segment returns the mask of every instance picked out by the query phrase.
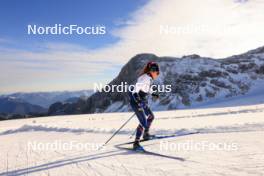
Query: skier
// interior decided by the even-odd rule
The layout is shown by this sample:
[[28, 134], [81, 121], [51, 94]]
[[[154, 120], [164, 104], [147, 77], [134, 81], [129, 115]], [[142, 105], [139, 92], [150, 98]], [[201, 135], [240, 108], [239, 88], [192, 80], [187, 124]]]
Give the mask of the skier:
[[151, 89], [152, 81], [158, 77], [159, 73], [159, 67], [157, 63], [153, 62], [148, 62], [144, 68], [141, 74], [138, 78], [134, 88], [132, 92], [129, 92], [130, 102], [130, 104], [137, 117], [139, 121], [139, 124], [136, 130], [136, 137], [133, 145], [133, 149], [136, 150], [145, 150], [139, 144], [142, 133], [143, 131], [143, 138], [144, 140], [148, 140], [152, 137], [149, 133], [149, 129], [154, 118], [154, 116], [148, 105], [147, 99], [148, 95], [149, 94], [150, 94], [155, 98], [159, 98], [159, 95]]

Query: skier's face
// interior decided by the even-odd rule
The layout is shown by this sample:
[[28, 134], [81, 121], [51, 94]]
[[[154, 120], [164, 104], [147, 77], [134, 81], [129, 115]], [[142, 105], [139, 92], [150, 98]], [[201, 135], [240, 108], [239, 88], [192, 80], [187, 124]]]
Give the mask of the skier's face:
[[155, 71], [154, 72], [150, 72], [151, 75], [153, 79], [156, 79], [158, 77], [159, 73], [160, 72]]

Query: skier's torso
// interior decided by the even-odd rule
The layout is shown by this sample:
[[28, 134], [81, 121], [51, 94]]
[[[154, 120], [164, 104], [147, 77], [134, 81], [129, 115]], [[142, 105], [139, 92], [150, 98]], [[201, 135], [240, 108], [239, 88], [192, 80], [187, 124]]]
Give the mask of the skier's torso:
[[151, 88], [152, 82], [153, 81], [151, 77], [147, 74], [144, 74], [139, 77], [138, 78], [136, 83], [134, 87], [134, 90], [131, 92], [134, 96], [134, 94], [139, 94], [137, 95], [141, 98], [139, 99], [145, 100], [148, 94], [151, 94], [152, 92]]

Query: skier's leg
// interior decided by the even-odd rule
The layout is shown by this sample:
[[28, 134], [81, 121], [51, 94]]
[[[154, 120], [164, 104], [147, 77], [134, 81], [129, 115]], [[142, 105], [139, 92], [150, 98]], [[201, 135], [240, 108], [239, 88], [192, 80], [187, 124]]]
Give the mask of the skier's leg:
[[141, 124], [139, 124], [136, 130], [136, 139], [134, 140], [139, 141], [143, 131], [143, 128]]
[[140, 126], [143, 128], [147, 128], [147, 121], [144, 111], [140, 110], [140, 107], [138, 107], [137, 103], [132, 100], [130, 100], [130, 104], [138, 119], [140, 123]]
[[140, 123], [143, 128], [147, 128], [147, 121], [146, 116], [144, 110], [141, 110], [141, 109], [131, 96], [132, 96], [134, 95], [130, 94], [130, 104], [138, 119]]
[[133, 149], [136, 150], [140, 150], [144, 149], [140, 146], [139, 142], [142, 135], [143, 129], [147, 127], [147, 121], [145, 117], [145, 115], [143, 111], [138, 111], [140, 110], [136, 109], [134, 110], [138, 118], [140, 123], [137, 128], [136, 131], [136, 136], [135, 141], [133, 145]]
[[149, 129], [154, 119], [154, 115], [150, 109], [151, 108], [147, 107], [144, 109], [146, 115], [148, 116], [147, 121], [147, 125], [144, 131], [144, 133], [143, 137], [145, 140], [149, 140], [151, 137], [151, 135], [149, 133]]
[[152, 111], [151, 111], [149, 107], [147, 107], [147, 113], [146, 113], [148, 117], [147, 120], [147, 126], [145, 130], [149, 130], [150, 127], [154, 119], [154, 115]]
[[140, 123], [137, 128], [136, 131], [136, 136], [135, 141], [133, 145], [133, 147], [135, 150], [142, 149], [142, 148], [139, 143], [140, 138], [142, 135], [143, 129], [146, 128], [147, 128], [147, 120], [145, 114], [134, 100], [132, 96], [134, 95], [130, 94], [129, 93], [130, 99], [130, 104], [138, 119]]

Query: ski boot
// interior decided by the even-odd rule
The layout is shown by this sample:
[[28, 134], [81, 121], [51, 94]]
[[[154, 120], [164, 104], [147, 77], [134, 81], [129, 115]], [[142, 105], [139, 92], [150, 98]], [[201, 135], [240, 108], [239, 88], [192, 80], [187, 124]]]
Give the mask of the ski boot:
[[135, 141], [133, 144], [133, 150], [138, 151], [142, 151], [143, 153], [144, 149], [139, 143], [139, 141]]
[[146, 140], [150, 140], [156, 137], [154, 136], [156, 135], [151, 135], [149, 134], [149, 130], [145, 130], [143, 136], [143, 140], [148, 141]]

